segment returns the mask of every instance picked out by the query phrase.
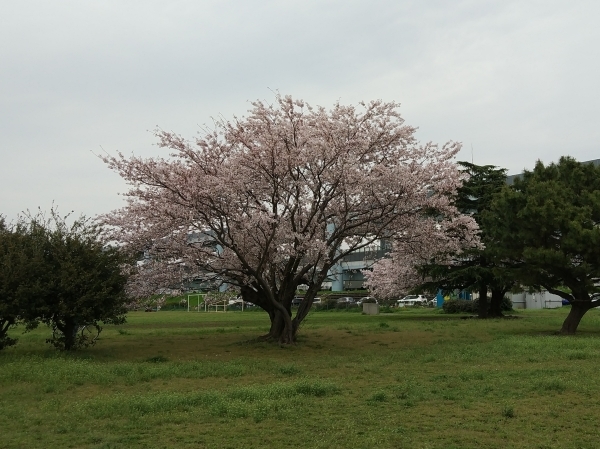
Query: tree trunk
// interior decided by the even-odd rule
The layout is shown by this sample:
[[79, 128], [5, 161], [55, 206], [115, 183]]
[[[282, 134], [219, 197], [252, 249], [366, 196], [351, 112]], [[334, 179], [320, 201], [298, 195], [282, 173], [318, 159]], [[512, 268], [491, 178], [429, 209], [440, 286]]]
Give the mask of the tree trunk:
[[269, 332], [265, 337], [265, 339], [279, 342], [281, 344], [293, 344], [296, 340], [296, 335], [290, 314], [277, 309], [270, 315], [271, 321], [271, 326]]
[[488, 318], [488, 309], [489, 307], [487, 295], [487, 285], [483, 285], [479, 287], [478, 318]]
[[0, 351], [6, 347], [16, 344], [17, 340], [8, 337], [7, 334], [9, 328], [15, 323], [11, 320], [0, 320]]
[[8, 330], [12, 324], [13, 323], [9, 320], [4, 319], [0, 319], [0, 340], [6, 337]]
[[561, 329], [560, 333], [566, 335], [571, 335], [575, 334], [579, 324], [582, 318], [585, 314], [592, 306], [590, 301], [572, 301], [571, 309], [568, 315], [564, 321]]
[[491, 297], [489, 311], [489, 317], [502, 317], [504, 316], [501, 309], [502, 301], [504, 297], [505, 291], [504, 289], [496, 289], [492, 287], [491, 292]]
[[64, 339], [64, 350], [70, 351], [76, 349], [77, 326], [74, 320], [67, 318], [62, 325], [57, 324], [58, 329], [62, 332]]
[[307, 316], [311, 309], [319, 287], [322, 281], [320, 281], [310, 286], [305, 295], [303, 300], [300, 304], [293, 320], [293, 328], [294, 338], [295, 338], [301, 324]]
[[244, 300], [251, 302], [260, 307], [268, 313], [271, 323], [269, 332], [265, 335], [259, 338], [260, 340], [275, 341], [281, 344], [294, 344], [301, 323], [309, 312], [315, 295], [317, 291], [316, 288], [308, 291], [300, 305], [295, 317], [292, 321], [291, 304], [295, 290], [287, 294], [285, 298], [281, 300], [280, 307], [276, 307], [273, 303], [266, 298], [266, 294], [248, 287], [242, 287], [241, 292]]

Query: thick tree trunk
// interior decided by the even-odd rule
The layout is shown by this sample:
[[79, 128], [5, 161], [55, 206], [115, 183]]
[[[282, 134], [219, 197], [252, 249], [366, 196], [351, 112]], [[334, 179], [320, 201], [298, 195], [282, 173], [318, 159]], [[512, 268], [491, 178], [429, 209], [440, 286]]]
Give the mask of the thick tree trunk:
[[277, 341], [281, 344], [294, 344], [296, 341], [298, 332], [301, 324], [308, 314], [312, 305], [312, 300], [313, 298], [305, 296], [305, 299], [301, 302], [297, 312], [295, 318], [291, 320], [291, 311], [286, 310], [285, 314], [277, 309], [270, 313], [271, 325], [269, 333], [265, 337], [269, 340]]
[[315, 289], [308, 291], [300, 305], [294, 319], [292, 319], [291, 302], [294, 296], [294, 291], [288, 293], [278, 306], [276, 306], [266, 298], [266, 294], [254, 290], [248, 287], [242, 287], [241, 292], [245, 300], [253, 303], [260, 307], [268, 313], [271, 323], [270, 329], [268, 333], [259, 338], [259, 340], [274, 341], [280, 344], [295, 344], [297, 335], [300, 325], [307, 315], [310, 310], [313, 300], [317, 290]]
[[568, 315], [564, 321], [561, 329], [560, 333], [566, 335], [571, 335], [575, 334], [579, 324], [582, 318], [585, 314], [592, 306], [590, 301], [572, 301], [571, 309]]
[[281, 344], [293, 344], [296, 340], [296, 336], [290, 314], [279, 310], [275, 310], [274, 313], [270, 314], [271, 322], [271, 326], [268, 334], [267, 334], [265, 339], [275, 341]]
[[496, 289], [492, 287], [491, 292], [491, 297], [489, 311], [489, 317], [502, 317], [504, 316], [501, 309], [502, 301], [504, 297], [505, 291], [504, 289]]
[[479, 287], [478, 315], [479, 318], [488, 318], [488, 311], [489, 307], [487, 295], [487, 285], [483, 285]]

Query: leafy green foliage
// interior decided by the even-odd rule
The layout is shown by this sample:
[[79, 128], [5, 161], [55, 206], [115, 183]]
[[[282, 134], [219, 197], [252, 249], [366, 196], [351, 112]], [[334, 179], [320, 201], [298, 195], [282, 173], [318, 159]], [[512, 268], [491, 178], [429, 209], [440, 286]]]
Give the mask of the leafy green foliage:
[[[457, 162], [463, 169], [463, 173], [467, 174], [469, 178], [458, 191], [457, 197], [455, 201], [456, 206], [463, 212], [471, 214], [480, 225], [483, 211], [488, 210], [495, 196], [502, 188], [506, 181], [506, 170], [492, 165], [479, 166], [465, 161]], [[484, 234], [486, 230], [481, 230]]]
[[590, 308], [600, 304], [595, 298], [600, 292], [597, 280], [600, 276], [600, 174], [600, 168], [588, 163], [580, 163], [571, 158], [563, 157], [558, 164], [545, 165], [539, 161], [532, 172], [525, 172], [521, 179], [516, 179], [513, 188], [505, 188], [494, 201], [488, 213], [483, 216], [486, 227], [493, 235], [503, 256], [520, 267], [519, 276], [523, 284], [537, 289], [543, 288], [570, 301], [572, 305], [571, 313], [563, 325], [563, 333], [574, 333], [584, 313]]
[[2, 217], [0, 217], [0, 349], [16, 344], [16, 339], [8, 337], [7, 333], [10, 328], [20, 322], [28, 323], [30, 327], [35, 327], [36, 312], [40, 299], [45, 287], [40, 280], [43, 273], [43, 252], [38, 237], [44, 231], [34, 223], [28, 223], [21, 218], [15, 225], [7, 225]]
[[44, 252], [44, 271], [43, 275], [44, 291], [43, 304], [38, 310], [39, 320], [61, 331], [48, 341], [58, 348], [69, 350], [93, 343], [87, 339], [78, 337], [78, 329], [83, 325], [99, 326], [101, 322], [107, 324], [122, 324], [125, 320], [127, 298], [125, 292], [126, 275], [122, 272], [126, 259], [118, 248], [104, 245], [100, 237], [101, 229], [84, 218], [79, 219], [69, 226], [56, 212], [52, 211], [51, 218], [42, 224], [45, 230], [43, 238]]
[[126, 259], [118, 248], [107, 246], [101, 240], [101, 229], [84, 218], [77, 219], [71, 226], [66, 223], [67, 217], [61, 217], [52, 209], [48, 219], [42, 214], [20, 218], [15, 225], [8, 226], [0, 219], [0, 349], [15, 343], [15, 339], [7, 336], [8, 329], [21, 321], [33, 328], [41, 321], [54, 329], [53, 336], [47, 341], [61, 349], [75, 349], [93, 344], [98, 334], [92, 335], [89, 330], [100, 330], [100, 323], [117, 324], [124, 322], [126, 297], [124, 288], [127, 277], [123, 269]]
[[477, 313], [478, 307], [478, 303], [474, 301], [460, 300], [448, 300], [444, 302], [442, 307], [445, 313], [449, 314], [462, 313]]
[[[449, 314], [460, 313], [478, 313], [479, 309], [479, 300], [448, 300], [444, 302], [442, 307], [445, 313]], [[512, 302], [508, 297], [503, 297], [500, 306], [501, 311], [513, 311]]]

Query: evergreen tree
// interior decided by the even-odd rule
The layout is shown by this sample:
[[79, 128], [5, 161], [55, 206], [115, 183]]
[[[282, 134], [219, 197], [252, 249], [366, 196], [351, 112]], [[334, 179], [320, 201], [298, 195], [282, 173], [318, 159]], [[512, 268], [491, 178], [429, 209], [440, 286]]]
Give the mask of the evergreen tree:
[[[511, 272], [498, 257], [497, 244], [488, 230], [482, 219], [482, 215], [489, 209], [494, 197], [502, 189], [506, 182], [506, 170], [490, 165], [481, 166], [466, 162], [459, 162], [463, 172], [469, 176], [468, 180], [458, 189], [455, 204], [462, 213], [471, 215], [479, 225], [480, 231], [480, 237], [484, 247], [472, 248], [442, 263], [431, 263], [421, 267], [421, 273], [430, 280], [420, 287], [431, 290], [438, 289], [448, 290], [463, 289], [479, 291], [479, 308], [478, 313], [480, 318], [502, 316], [501, 305], [502, 299], [514, 282]], [[491, 301], [488, 301], [488, 292], [491, 292]]]
[[512, 188], [506, 188], [494, 199], [489, 212], [484, 215], [485, 228], [490, 232], [504, 258], [519, 269], [519, 278], [522, 283], [535, 289], [543, 288], [570, 301], [572, 307], [562, 326], [561, 333], [574, 334], [581, 319], [590, 308], [600, 306], [600, 227], [600, 168], [589, 163], [580, 163], [569, 157], [562, 157], [558, 164], [545, 165], [539, 160], [532, 172], [526, 171], [520, 179], [516, 179]]

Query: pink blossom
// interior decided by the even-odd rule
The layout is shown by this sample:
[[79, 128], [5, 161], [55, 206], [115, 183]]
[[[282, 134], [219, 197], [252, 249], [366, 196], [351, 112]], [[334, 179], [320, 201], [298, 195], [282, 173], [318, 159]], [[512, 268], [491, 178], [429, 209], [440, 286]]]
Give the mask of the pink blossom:
[[[432, 143], [421, 144], [414, 138], [415, 128], [405, 125], [395, 102], [372, 101], [355, 107], [336, 104], [330, 111], [287, 96], [278, 96], [274, 105], [254, 102], [247, 118], [217, 121], [214, 130], [208, 130], [192, 141], [170, 132], [156, 130], [160, 146], [170, 151], [170, 157], [147, 159], [120, 154], [102, 159], [129, 183], [126, 207], [102, 218], [112, 229], [111, 237], [137, 252], [143, 251], [166, 268], [176, 259], [204, 275], [241, 287], [242, 296], [266, 310], [272, 319], [271, 336], [285, 342], [291, 342], [329, 270], [346, 254], [371, 245], [383, 238], [395, 242], [392, 257], [376, 268], [370, 281], [376, 291], [382, 283], [381, 273], [401, 267], [408, 282], [408, 253], [420, 258], [459, 249], [466, 244], [476, 244], [476, 225], [472, 219], [460, 215], [449, 199], [463, 180], [453, 160], [461, 145], [452, 141], [440, 147]], [[293, 319], [290, 305], [298, 285], [304, 283], [309, 286], [305, 299]]]

